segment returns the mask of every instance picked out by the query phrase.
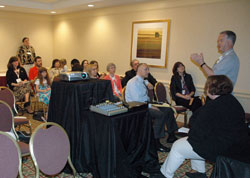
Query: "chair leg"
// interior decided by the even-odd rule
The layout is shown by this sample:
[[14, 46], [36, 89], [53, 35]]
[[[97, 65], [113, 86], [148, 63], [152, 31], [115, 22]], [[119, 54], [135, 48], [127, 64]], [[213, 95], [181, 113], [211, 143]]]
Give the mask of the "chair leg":
[[187, 127], [187, 113], [185, 111], [184, 116], [184, 126]]

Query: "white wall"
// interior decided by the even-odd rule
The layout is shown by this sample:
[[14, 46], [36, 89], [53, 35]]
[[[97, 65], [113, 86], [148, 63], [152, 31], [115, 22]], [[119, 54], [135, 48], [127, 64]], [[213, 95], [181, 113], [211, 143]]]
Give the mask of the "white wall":
[[6, 73], [7, 68], [7, 64], [10, 57], [17, 54], [18, 47], [22, 44], [22, 38], [26, 36], [30, 38], [31, 45], [35, 48], [36, 54], [42, 56], [44, 60], [44, 65], [46, 66], [51, 65], [49, 61], [53, 56], [53, 29], [52, 18], [51, 16], [43, 15], [30, 14], [0, 11], [0, 50], [1, 48], [0, 57], [0, 72]]

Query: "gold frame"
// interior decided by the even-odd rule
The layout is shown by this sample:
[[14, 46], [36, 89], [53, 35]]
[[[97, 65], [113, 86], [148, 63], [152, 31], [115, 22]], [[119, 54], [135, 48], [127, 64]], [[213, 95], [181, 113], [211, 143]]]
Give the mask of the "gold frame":
[[[155, 23], [167, 23], [167, 27], [166, 31], [167, 29], [166, 36], [166, 47], [164, 50], [163, 48], [161, 49], [166, 51], [164, 51], [165, 55], [165, 60], [164, 58], [162, 59], [160, 60], [164, 60], [164, 65], [160, 66], [162, 65], [156, 65], [147, 63], [150, 67], [161, 68], [165, 68], [167, 67], [167, 63], [168, 51], [169, 42], [170, 24], [171, 20], [169, 19], [165, 19], [167, 20], [156, 20], [140, 21], [136, 21], [132, 22], [132, 27], [131, 42], [131, 46], [130, 59], [130, 63], [133, 59], [132, 60], [133, 53], [133, 49], [134, 49], [133, 45], [134, 41], [134, 25], [137, 24]], [[140, 61], [139, 58], [138, 60]], [[160, 57], [162, 58], [162, 56]]]

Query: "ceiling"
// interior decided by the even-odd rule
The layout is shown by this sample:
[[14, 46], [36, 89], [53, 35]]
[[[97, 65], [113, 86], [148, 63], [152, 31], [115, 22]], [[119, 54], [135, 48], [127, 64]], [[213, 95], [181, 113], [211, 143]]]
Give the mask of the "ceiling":
[[[0, 5], [4, 5], [5, 7], [0, 9], [0, 10], [9, 11], [24, 12], [31, 13], [50, 14], [52, 10], [53, 11], [56, 11], [56, 14], [61, 14], [66, 13], [83, 10], [87, 10], [95, 8], [99, 8], [115, 6], [129, 4], [144, 2], [154, 1], [156, 0], [0, 0]], [[87, 4], [94, 4], [95, 6], [90, 8]]]

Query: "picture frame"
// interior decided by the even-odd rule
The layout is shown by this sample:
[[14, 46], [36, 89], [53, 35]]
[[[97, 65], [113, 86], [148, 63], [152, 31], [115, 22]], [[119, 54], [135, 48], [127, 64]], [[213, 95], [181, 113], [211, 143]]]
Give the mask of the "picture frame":
[[130, 60], [131, 62], [134, 58], [140, 61], [140, 63], [147, 63], [150, 67], [161, 68], [166, 68], [167, 66], [168, 48], [169, 43], [170, 23], [171, 22], [168, 18], [168, 20], [162, 20], [140, 21], [136, 21], [132, 23], [132, 32], [131, 49]]

